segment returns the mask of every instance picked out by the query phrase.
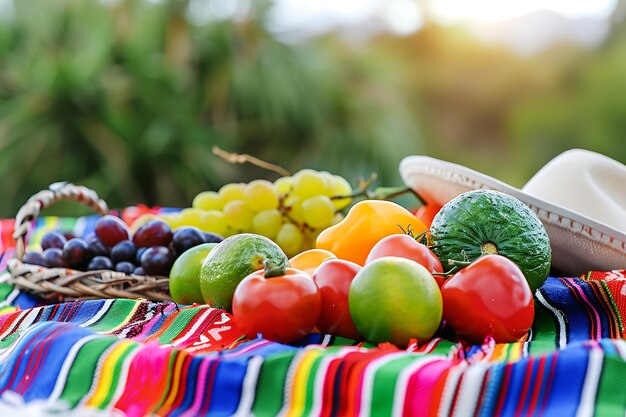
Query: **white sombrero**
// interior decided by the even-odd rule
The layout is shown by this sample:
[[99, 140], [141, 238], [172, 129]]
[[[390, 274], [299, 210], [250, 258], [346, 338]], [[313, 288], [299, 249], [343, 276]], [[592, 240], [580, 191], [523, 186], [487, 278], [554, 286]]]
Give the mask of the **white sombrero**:
[[462, 193], [477, 189], [493, 189], [512, 195], [532, 208], [543, 223], [550, 238], [553, 253], [552, 266], [561, 273], [573, 276], [579, 275], [591, 270], [603, 270], [626, 269], [626, 166], [605, 156], [590, 151], [575, 149], [560, 154], [546, 165], [520, 190], [493, 178], [463, 166], [424, 156], [408, 156], [400, 162], [400, 173], [406, 185], [415, 190], [425, 201], [442, 205]]

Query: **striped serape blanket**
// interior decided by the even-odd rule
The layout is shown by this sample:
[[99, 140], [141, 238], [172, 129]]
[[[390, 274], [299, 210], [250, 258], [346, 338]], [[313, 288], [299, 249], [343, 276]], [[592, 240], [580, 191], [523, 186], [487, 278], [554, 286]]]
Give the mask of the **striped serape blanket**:
[[[69, 409], [100, 410], [106, 415], [135, 416], [251, 416], [450, 416], [625, 416], [626, 406], [626, 348], [623, 318], [626, 313], [626, 271], [592, 272], [583, 277], [551, 277], [536, 293], [536, 318], [531, 332], [519, 343], [466, 346], [439, 336], [422, 345], [411, 344], [405, 351], [388, 344], [374, 346], [328, 335], [312, 334], [297, 344], [285, 345], [261, 339], [246, 340], [229, 314], [205, 305], [179, 306], [173, 303], [123, 299], [80, 301], [48, 305], [5, 284], [0, 284], [0, 393], [5, 402], [18, 397], [24, 404], [64, 402]], [[39, 218], [29, 241], [34, 243], [47, 230], [58, 227], [77, 233], [87, 233], [92, 225], [92, 218], [73, 219]], [[3, 255], [1, 265], [12, 255], [10, 236], [11, 221], [0, 221]]]

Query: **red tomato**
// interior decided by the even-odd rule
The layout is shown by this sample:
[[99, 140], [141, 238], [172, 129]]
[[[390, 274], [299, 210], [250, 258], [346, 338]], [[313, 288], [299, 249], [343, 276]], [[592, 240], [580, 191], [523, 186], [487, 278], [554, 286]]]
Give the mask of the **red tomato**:
[[348, 298], [351, 282], [362, 267], [357, 264], [346, 260], [334, 259], [330, 259], [324, 261], [315, 271], [313, 275], [313, 280], [317, 285], [321, 294], [322, 304], [322, 308], [317, 326], [322, 333], [326, 333], [357, 340], [362, 338], [354, 325], [349, 311]]
[[475, 344], [482, 344], [486, 336], [492, 336], [497, 343], [515, 342], [525, 335], [530, 328], [534, 318], [533, 296], [529, 285], [519, 267], [510, 260], [500, 255], [487, 255], [480, 258], [448, 279], [442, 287], [443, 307], [443, 318], [461, 338]]
[[420, 220], [429, 228], [430, 228], [432, 221], [441, 208], [443, 206], [433, 203], [427, 203], [420, 207], [415, 211], [414, 215]]
[[[378, 242], [371, 250], [366, 260], [366, 264], [376, 259], [389, 256], [394, 256], [412, 260], [422, 265], [431, 273], [443, 273], [442, 265], [437, 257], [427, 246], [417, 242], [414, 238], [409, 235], [403, 234], [398, 234], [385, 237]], [[434, 276], [440, 289], [446, 279], [440, 276]]]
[[277, 277], [265, 278], [263, 270], [256, 271], [244, 278], [238, 285], [234, 293], [232, 306], [233, 314], [238, 326], [248, 338], [256, 338], [259, 333], [263, 338], [284, 343], [289, 343], [297, 340], [307, 335], [316, 324], [320, 314], [321, 306], [321, 295], [316, 285], [306, 273], [292, 268], [287, 268], [285, 274]]

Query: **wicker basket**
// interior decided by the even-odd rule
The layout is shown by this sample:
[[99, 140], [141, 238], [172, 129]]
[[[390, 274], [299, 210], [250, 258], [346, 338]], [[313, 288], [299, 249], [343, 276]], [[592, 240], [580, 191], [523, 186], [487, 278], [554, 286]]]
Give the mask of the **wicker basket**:
[[49, 268], [22, 263], [26, 246], [26, 236], [31, 222], [36, 220], [40, 211], [60, 201], [71, 200], [80, 202], [91, 207], [98, 213], [103, 215], [108, 212], [108, 206], [93, 190], [69, 183], [55, 183], [47, 190], [41, 191], [34, 195], [21, 207], [16, 216], [14, 238], [16, 242], [16, 257], [8, 261], [8, 269], [10, 276], [7, 282], [13, 286], [49, 301], [62, 301], [82, 299], [119, 298], [142, 298], [160, 301], [170, 301], [168, 277], [129, 275], [120, 272], [108, 270], [100, 270], [83, 272], [64, 268]]

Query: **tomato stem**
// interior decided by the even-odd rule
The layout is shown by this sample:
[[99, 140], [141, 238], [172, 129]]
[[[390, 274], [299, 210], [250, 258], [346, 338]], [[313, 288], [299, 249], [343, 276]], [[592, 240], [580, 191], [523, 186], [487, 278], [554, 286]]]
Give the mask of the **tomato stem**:
[[429, 234], [430, 230], [425, 230], [425, 231], [421, 233], [414, 237], [414, 240], [419, 243], [426, 244], [427, 246], [428, 242], [428, 232]]
[[267, 260], [265, 261], [264, 262], [264, 274], [265, 278], [269, 278], [281, 276], [285, 274], [285, 267], [281, 265], [276, 265], [271, 262], [272, 261]]
[[448, 259], [448, 264], [452, 266], [457, 267], [460, 269], [461, 269], [464, 267], [468, 266], [473, 262], [467, 261], [460, 261], [452, 259]]
[[[431, 275], [436, 276], [449, 277], [453, 275], [457, 272], [461, 270], [463, 267], [456, 265], [449, 270], [449, 271], [441, 273], [436, 272], [432, 272]], [[450, 260], [450, 264], [452, 261], [453, 260]]]

